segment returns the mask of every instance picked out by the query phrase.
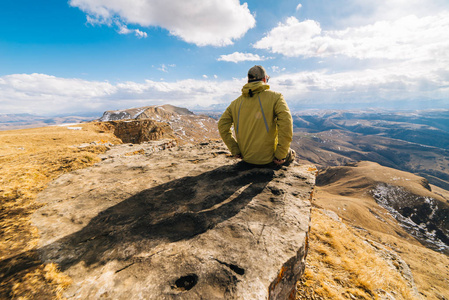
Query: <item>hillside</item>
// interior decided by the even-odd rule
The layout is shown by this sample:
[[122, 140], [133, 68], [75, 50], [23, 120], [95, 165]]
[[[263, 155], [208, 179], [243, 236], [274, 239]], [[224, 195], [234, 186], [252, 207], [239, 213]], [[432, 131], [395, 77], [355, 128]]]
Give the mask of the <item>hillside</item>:
[[[448, 283], [449, 269], [448, 244], [439, 240], [436, 227], [440, 228], [440, 235], [443, 240], [448, 236], [449, 224], [448, 220], [449, 192], [427, 184], [426, 180], [413, 174], [381, 166], [371, 162], [361, 162], [353, 165], [328, 168], [318, 173], [313, 205], [317, 208], [312, 215], [311, 243], [308, 264], [308, 271], [303, 281], [317, 289], [313, 294], [345, 300], [345, 284], [354, 285], [361, 280], [374, 289], [383, 282], [393, 280], [385, 272], [379, 270], [379, 263], [365, 270], [370, 275], [356, 277], [344, 267], [349, 263], [358, 268], [356, 262], [362, 265], [368, 265], [373, 258], [366, 258], [368, 251], [377, 251], [376, 260], [380, 257], [390, 257], [392, 269], [398, 269], [403, 276], [408, 279], [403, 287], [416, 285], [417, 292], [426, 299], [447, 299], [449, 295]], [[353, 247], [357, 240], [366, 242], [367, 250], [359, 252], [359, 257], [353, 261], [346, 262], [356, 251]], [[403, 296], [398, 298], [397, 290], [390, 287], [386, 292], [396, 299], [412, 299]], [[388, 205], [383, 199], [387, 194], [389, 201], [397, 201], [394, 205]], [[438, 225], [429, 230], [432, 225], [429, 215]], [[331, 213], [326, 215], [321, 212], [322, 209]], [[376, 272], [382, 272], [382, 277], [377, 277]], [[430, 210], [437, 205], [440, 210]], [[423, 210], [417, 209], [423, 207], [429, 208]], [[438, 215], [444, 219], [438, 221]], [[369, 293], [364, 296], [370, 298]]]

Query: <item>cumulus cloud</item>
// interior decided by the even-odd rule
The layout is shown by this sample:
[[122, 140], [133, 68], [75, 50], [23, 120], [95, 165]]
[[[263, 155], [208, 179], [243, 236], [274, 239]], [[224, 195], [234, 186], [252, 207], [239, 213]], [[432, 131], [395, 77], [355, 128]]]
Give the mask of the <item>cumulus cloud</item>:
[[350, 1], [345, 1], [346, 11], [353, 11], [353, 13], [338, 21], [340, 24], [350, 26], [356, 26], [372, 24], [378, 21], [393, 21], [410, 15], [414, 15], [420, 18], [426, 16], [435, 15], [441, 12], [443, 7], [447, 7], [447, 0], [428, 0], [424, 2], [421, 0], [411, 0], [407, 1], [401, 0], [385, 0], [371, 1], [371, 2], [364, 0], [348, 0]]
[[350, 58], [365, 59], [418, 60], [435, 59], [439, 58], [447, 62], [449, 55], [449, 12], [445, 11], [433, 16], [419, 18], [412, 15], [392, 21], [380, 21], [373, 24], [359, 27], [352, 27], [342, 30], [323, 30], [318, 22], [311, 20], [300, 21], [294, 17], [288, 18], [285, 23], [280, 23], [253, 46], [258, 49], [264, 49], [291, 57], [326, 57], [345, 56]]
[[123, 24], [135, 24], [145, 27], [161, 27], [167, 29], [172, 35], [176, 36], [189, 43], [193, 43], [199, 46], [211, 45], [216, 46], [223, 46], [233, 44], [233, 40], [241, 38], [247, 31], [255, 26], [255, 20], [246, 3], [242, 4], [237, 0], [210, 0], [206, 1], [190, 0], [181, 1], [151, 0], [69, 0], [70, 5], [78, 8], [85, 12], [90, 23], [111, 25], [113, 20], [119, 19]]
[[338, 72], [324, 69], [316, 71], [307, 71], [280, 75], [270, 80], [270, 85], [275, 89], [282, 90], [286, 99], [301, 101], [307, 99], [315, 99], [312, 101], [323, 103], [332, 103], [336, 100], [346, 103], [367, 103], [375, 104], [383, 98], [389, 101], [400, 100], [426, 101], [447, 99], [447, 94], [449, 90], [449, 72], [444, 72], [436, 66], [429, 67], [426, 62], [419, 63], [411, 61], [374, 68], [369, 68], [361, 70], [349, 70]]
[[263, 56], [260, 56], [256, 54], [248, 53], [234, 52], [234, 53], [227, 55], [222, 55], [216, 60], [221, 61], [232, 62], [236, 63], [244, 61], [263, 61], [269, 59], [271, 59]]
[[272, 72], [278, 73], [286, 71], [286, 68], [285, 67], [281, 68], [278, 66], [272, 66], [272, 68], [271, 66]]
[[254, 47], [258, 49], [264, 49], [287, 56], [311, 56], [311, 52], [313, 48], [309, 43], [314, 42], [314, 39], [321, 38], [321, 28], [318, 22], [311, 20], [307, 20], [303, 22], [299, 22], [295, 17], [289, 17], [285, 23], [279, 23], [278, 26], [273, 29], [263, 38], [254, 44]]
[[298, 11], [302, 8], [302, 4], [300, 3], [299, 3], [296, 8], [296, 11]]
[[171, 64], [165, 65], [167, 64], [160, 64], [162, 65], [158, 68], [156, 68], [160, 71], [167, 73], [169, 72], [169, 68], [173, 68], [177, 66], [175, 64]]
[[138, 38], [145, 38], [148, 36], [146, 32], [141, 31], [138, 29], [129, 29], [127, 26], [123, 25], [119, 25], [119, 28], [118, 33], [121, 34], [130, 34], [134, 33]]
[[[241, 88], [246, 82], [246, 78], [223, 80], [218, 85], [215, 79], [205, 79], [197, 80], [189, 79], [170, 82], [147, 80], [139, 83], [130, 81], [115, 83], [85, 80], [73, 78], [60, 78], [43, 74], [14, 74], [0, 77], [0, 104], [3, 113], [57, 114], [74, 112], [93, 111], [101, 112], [107, 110], [158, 104], [171, 104], [183, 107], [208, 106], [215, 104], [226, 105], [240, 95]], [[446, 101], [449, 93], [449, 73], [446, 69], [425, 67], [425, 63], [406, 62], [374, 69], [337, 71], [323, 69], [315, 71], [306, 71], [295, 73], [284, 72], [271, 76], [270, 85], [273, 90], [283, 93], [288, 103], [293, 105], [309, 101], [318, 109], [326, 104], [333, 104], [337, 102], [377, 104], [380, 99], [396, 100], [429, 101], [437, 100]]]
[[107, 82], [89, 81], [78, 79], [69, 79], [35, 73], [33, 74], [16, 74], [0, 77], [0, 94], [2, 95], [0, 102], [3, 112], [16, 113], [20, 112], [33, 113], [52, 113], [80, 111], [83, 107], [85, 111], [94, 110], [98, 105], [98, 99], [107, 98], [117, 93], [117, 87]]
[[130, 82], [122, 82], [114, 84], [107, 82], [92, 81], [70, 78], [60, 78], [43, 74], [14, 74], [0, 77], [0, 104], [3, 113], [55, 114], [90, 111], [101, 111], [134, 107], [157, 104], [171, 104], [184, 107], [207, 106], [219, 103], [228, 103], [239, 95], [241, 87], [245, 83], [245, 78], [223, 81], [218, 86], [214, 80], [194, 80], [190, 79], [173, 82], [162, 82], [146, 80], [142, 83]]

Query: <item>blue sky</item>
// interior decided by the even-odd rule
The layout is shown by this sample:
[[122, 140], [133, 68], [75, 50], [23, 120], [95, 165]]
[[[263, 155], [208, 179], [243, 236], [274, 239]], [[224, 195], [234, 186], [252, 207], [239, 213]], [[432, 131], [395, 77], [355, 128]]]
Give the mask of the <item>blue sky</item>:
[[0, 2], [0, 113], [30, 113], [47, 115], [102, 111], [168, 103], [189, 108], [225, 107], [238, 96], [249, 68], [256, 64], [263, 65], [271, 77], [269, 84], [273, 90], [283, 93], [292, 110], [315, 108], [387, 108], [416, 109], [449, 108], [449, 1], [443, 0], [391, 0], [368, 1], [360, 0], [247, 1], [227, 0], [73, 0], [67, 1], [45, 0], [41, 1], [15, 0]]

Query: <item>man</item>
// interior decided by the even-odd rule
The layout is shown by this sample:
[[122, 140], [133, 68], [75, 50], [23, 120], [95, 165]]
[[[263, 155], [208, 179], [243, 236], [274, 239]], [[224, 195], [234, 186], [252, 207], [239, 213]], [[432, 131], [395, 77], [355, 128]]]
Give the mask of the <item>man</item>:
[[[290, 149], [292, 138], [293, 130], [291, 113], [282, 94], [269, 90], [268, 79], [265, 69], [261, 66], [256, 65], [248, 71], [248, 83], [243, 86], [242, 91], [242, 95], [233, 101], [222, 115], [218, 123], [218, 129], [223, 140], [234, 157], [242, 159], [248, 163], [258, 165], [265, 165], [273, 162], [277, 165], [291, 162], [294, 158], [294, 151]], [[231, 129], [233, 125], [236, 139], [233, 137]]]

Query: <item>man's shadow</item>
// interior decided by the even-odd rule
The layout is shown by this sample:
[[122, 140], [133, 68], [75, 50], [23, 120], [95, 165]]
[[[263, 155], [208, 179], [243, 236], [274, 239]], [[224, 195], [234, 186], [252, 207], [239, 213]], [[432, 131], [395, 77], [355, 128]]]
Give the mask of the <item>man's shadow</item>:
[[[255, 196], [259, 194], [274, 177], [274, 170], [270, 168], [255, 168], [243, 163], [220, 167], [211, 171], [203, 173], [197, 176], [180, 178], [140, 192], [121, 202], [101, 212], [82, 229], [37, 250], [45, 262], [56, 262], [63, 271], [82, 261], [87, 265], [102, 265], [112, 260], [125, 261], [144, 251], [147, 252], [159, 244], [191, 239], [224, 221], [234, 216], [246, 206]], [[0, 262], [1, 279], [13, 275], [18, 272], [36, 265], [31, 261], [27, 261], [26, 257], [31, 257], [30, 253], [24, 253]]]

